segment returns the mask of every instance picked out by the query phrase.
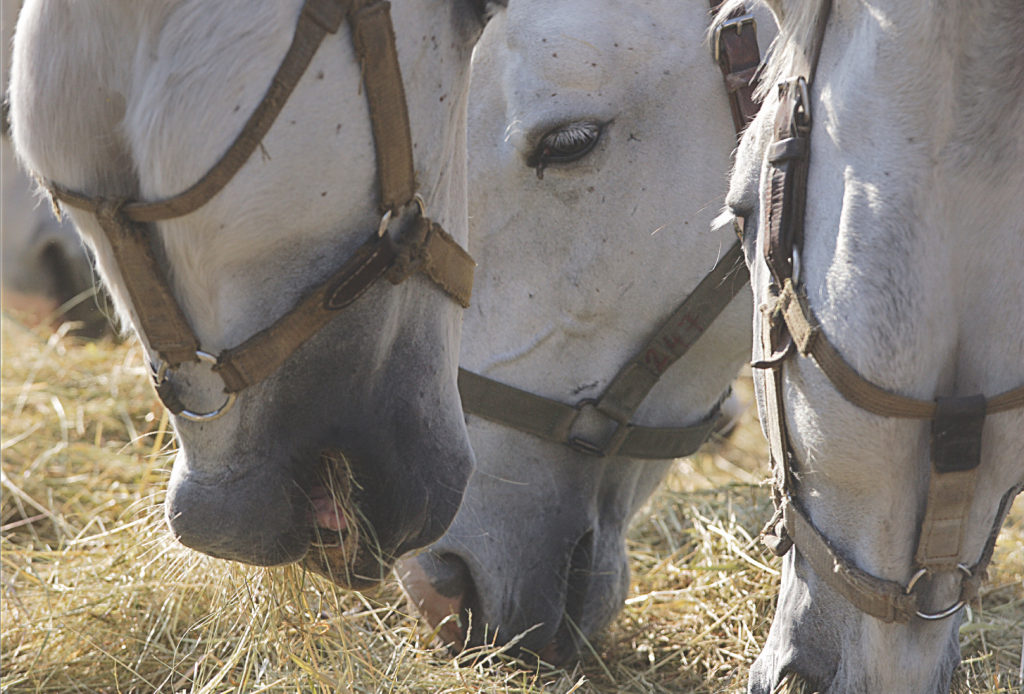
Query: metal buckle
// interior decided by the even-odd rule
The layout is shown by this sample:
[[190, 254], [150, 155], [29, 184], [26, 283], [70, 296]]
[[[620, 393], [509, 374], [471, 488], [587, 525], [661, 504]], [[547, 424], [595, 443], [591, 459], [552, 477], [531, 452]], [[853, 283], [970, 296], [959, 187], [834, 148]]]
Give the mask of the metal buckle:
[[[916, 616], [922, 619], [933, 621], [942, 620], [957, 613], [965, 604], [964, 599], [959, 599], [955, 604], [943, 610], [932, 613], [925, 613], [920, 610], [916, 611]], [[910, 595], [921, 578], [927, 576], [931, 572], [926, 568], [921, 568], [912, 576], [905, 589], [905, 594]], [[964, 574], [964, 578], [972, 578], [972, 572], [970, 568], [960, 562], [956, 567]]]
[[716, 63], [720, 63], [721, 49], [721, 37], [723, 32], [727, 29], [735, 28], [737, 36], [742, 34], [743, 28], [747, 25], [751, 25], [756, 32], [756, 19], [752, 13], [748, 13], [732, 17], [721, 22], [715, 27], [712, 40], [712, 50], [713, 58]]
[[796, 94], [793, 99], [793, 123], [800, 128], [811, 128], [811, 109], [808, 85], [804, 76], [796, 76], [778, 83], [780, 101], [795, 90]]
[[[195, 412], [185, 408], [176, 415], [190, 421], [207, 422], [217, 419], [231, 409], [237, 398], [237, 393], [226, 393], [227, 397], [224, 403], [216, 409], [205, 413]], [[170, 368], [162, 359], [154, 374], [154, 380], [157, 387], [164, 383]], [[199, 361], [213, 365], [217, 364], [217, 357], [204, 351], [196, 351], [195, 354]]]
[[[613, 419], [596, 408], [597, 400], [588, 398], [580, 401], [575, 406], [576, 414], [569, 426], [568, 446], [574, 450], [597, 457], [603, 457], [615, 454], [621, 446], [629, 432], [629, 424]], [[614, 423], [614, 428], [604, 441], [599, 443], [589, 440], [580, 435], [573, 435], [572, 430], [580, 421], [585, 410], [594, 412], [607, 422]]]

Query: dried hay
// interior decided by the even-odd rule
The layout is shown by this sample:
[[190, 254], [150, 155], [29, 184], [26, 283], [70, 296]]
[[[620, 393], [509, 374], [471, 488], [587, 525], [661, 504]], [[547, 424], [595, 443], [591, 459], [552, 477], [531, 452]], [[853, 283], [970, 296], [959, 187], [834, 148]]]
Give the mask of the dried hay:
[[[779, 561], [764, 552], [754, 538], [770, 507], [762, 485], [764, 448], [756, 422], [746, 421], [731, 439], [682, 464], [635, 524], [628, 543], [635, 580], [623, 614], [592, 645], [582, 664], [569, 671], [544, 670], [505, 658], [498, 649], [477, 649], [454, 658], [435, 644], [431, 630], [409, 613], [394, 580], [366, 595], [342, 593], [299, 568], [258, 569], [203, 557], [174, 544], [165, 528], [160, 507], [174, 446], [136, 347], [105, 342], [80, 344], [65, 335], [31, 331], [6, 318], [3, 323], [3, 491], [0, 506], [2, 575], [1, 692], [420, 692], [731, 692], [743, 689], [748, 668], [766, 634], [773, 608]], [[983, 605], [961, 628], [964, 659], [954, 690], [987, 693], [1018, 692], [1024, 603], [1024, 511], [1018, 503], [1003, 533]]]

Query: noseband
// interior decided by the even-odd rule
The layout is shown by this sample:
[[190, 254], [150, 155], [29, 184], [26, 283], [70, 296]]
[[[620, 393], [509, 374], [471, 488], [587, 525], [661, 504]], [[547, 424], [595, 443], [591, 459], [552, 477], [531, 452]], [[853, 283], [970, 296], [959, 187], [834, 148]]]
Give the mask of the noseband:
[[[711, 271], [656, 330], [636, 355], [618, 372], [600, 396], [569, 404], [541, 396], [463, 369], [459, 371], [459, 388], [464, 411], [595, 457], [615, 456], [659, 460], [683, 457], [696, 452], [721, 422], [720, 402], [701, 422], [685, 427], [646, 427], [629, 421], [665, 371], [690, 349], [749, 280], [740, 242], [729, 248]], [[753, 82], [760, 60], [754, 17], [740, 8], [715, 27], [712, 43], [713, 58], [721, 68], [737, 133], [756, 115], [757, 107], [753, 100]], [[710, 0], [712, 11], [720, 1]]]
[[[766, 402], [765, 412], [774, 480], [775, 514], [761, 534], [766, 545], [780, 557], [795, 545], [819, 578], [861, 610], [886, 622], [906, 623], [913, 617], [929, 620], [949, 618], [975, 597], [991, 557], [1002, 522], [1020, 487], [1011, 488], [1002, 499], [993, 526], [979, 559], [969, 566], [960, 560], [981, 457], [981, 435], [986, 415], [1024, 407], [1024, 385], [990, 398], [980, 395], [938, 398], [934, 401], [917, 400], [889, 392], [860, 375], [825, 336], [794, 270], [794, 260], [802, 248], [811, 125], [810, 89], [831, 8], [831, 0], [826, 0], [819, 16], [810, 52], [795, 71], [796, 76], [779, 84], [779, 105], [774, 124], [774, 137], [766, 155], [770, 166], [764, 228], [764, 258], [772, 275], [760, 342], [767, 357], [751, 365], [762, 372]], [[931, 466], [926, 506], [914, 557], [914, 571], [906, 584], [877, 577], [861, 570], [815, 527], [797, 499], [793, 471], [795, 458], [786, 427], [783, 397], [783, 366], [798, 354], [812, 359], [849, 403], [879, 416], [931, 420]], [[961, 575], [961, 593], [953, 605], [936, 612], [925, 612], [918, 586], [922, 578], [943, 572]]]
[[[264, 97], [225, 154], [197, 183], [176, 196], [153, 202], [106, 199], [68, 190], [51, 182], [46, 185], [55, 204], [82, 209], [95, 215], [111, 246], [143, 335], [161, 360], [154, 370], [158, 394], [170, 412], [192, 421], [210, 421], [226, 413], [233, 404], [238, 392], [272, 375], [291, 354], [383, 276], [394, 285], [421, 272], [462, 307], [469, 306], [475, 262], [439, 225], [425, 215], [423, 199], [416, 193], [409, 119], [388, 2], [369, 0], [306, 0], [301, 10], [291, 44]], [[214, 355], [203, 351], [158, 262], [150, 240], [149, 223], [184, 216], [203, 206], [226, 186], [260, 144], [306, 70], [326, 34], [335, 34], [347, 18], [361, 67], [376, 151], [381, 221], [368, 240], [326, 280], [303, 296], [288, 313], [238, 346]], [[185, 362], [209, 362], [222, 379], [227, 400], [217, 410], [197, 413], [186, 408], [166, 374]], [[393, 217], [402, 219], [402, 229], [396, 239], [388, 232]]]

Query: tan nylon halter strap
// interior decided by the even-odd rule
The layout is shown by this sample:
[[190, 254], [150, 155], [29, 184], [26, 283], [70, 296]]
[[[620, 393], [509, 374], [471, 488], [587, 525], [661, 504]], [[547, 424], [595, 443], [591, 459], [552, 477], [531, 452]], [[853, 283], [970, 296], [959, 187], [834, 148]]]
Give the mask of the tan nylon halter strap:
[[[48, 187], [55, 202], [94, 213], [106, 232], [146, 340], [169, 368], [198, 358], [200, 346], [154, 255], [144, 223], [177, 217], [193, 212], [218, 194], [250, 157], [269, 130], [302, 77], [326, 34], [336, 33], [347, 16], [357, 54], [360, 58], [375, 143], [381, 210], [396, 215], [415, 198], [411, 135], [388, 2], [365, 2], [361, 0], [307, 0], [301, 10], [291, 44], [260, 103], [220, 160], [195, 184], [176, 196], [155, 202], [111, 201], [74, 192], [52, 184]], [[438, 224], [424, 217], [420, 204], [398, 239], [391, 239], [385, 224], [328, 279], [305, 295], [289, 313], [239, 346], [222, 352], [215, 367], [225, 381], [225, 393], [235, 393], [273, 373], [287, 357], [383, 275], [396, 284], [421, 271], [464, 308], [469, 304], [475, 262]], [[184, 409], [168, 380], [157, 386], [162, 399], [171, 411], [179, 414]]]
[[[1019, 488], [1008, 491], [980, 559], [970, 567], [961, 563], [963, 535], [973, 497], [980, 457], [981, 434], [985, 415], [1024, 406], [1024, 385], [989, 399], [979, 395], [925, 401], [894, 394], [863, 378], [829, 341], [794, 278], [794, 250], [802, 247], [809, 156], [810, 116], [809, 92], [831, 6], [827, 1], [818, 19], [814, 41], [795, 78], [780, 84], [774, 138], [767, 155], [770, 164], [769, 203], [766, 210], [764, 258], [774, 280], [769, 288], [775, 298], [765, 309], [761, 336], [764, 358], [752, 365], [763, 372], [766, 399], [765, 416], [775, 480], [776, 513], [761, 535], [767, 545], [781, 557], [795, 544], [819, 578], [861, 610], [887, 622], [908, 622], [913, 616], [938, 620], [956, 613], [964, 603], [975, 597], [991, 555], [1002, 520]], [[796, 500], [792, 467], [794, 458], [786, 428], [782, 392], [782, 372], [785, 361], [795, 353], [812, 359], [849, 403], [880, 416], [932, 420], [932, 465], [927, 502], [914, 560], [917, 572], [907, 585], [872, 576], [852, 563], [815, 527]], [[964, 573], [959, 600], [950, 608], [934, 614], [922, 613], [919, 592], [913, 591], [918, 579], [931, 572], [956, 570]]]
[[[696, 452], [720, 422], [720, 410], [717, 406], [702, 422], [686, 427], [648, 427], [629, 423], [632, 416], [665, 371], [688, 351], [749, 279], [739, 242], [728, 250], [715, 267], [659, 327], [638, 353], [619, 371], [599, 398], [583, 400], [573, 405], [547, 398], [460, 368], [458, 387], [465, 412], [592, 455], [662, 460], [686, 456]], [[738, 134], [756, 114], [752, 82], [760, 61], [754, 18], [740, 9], [716, 26], [712, 47], [714, 59], [721, 69]], [[602, 440], [574, 432], [585, 418], [600, 431]], [[712, 11], [720, 4], [715, 0], [709, 0]]]
[[[649, 427], [631, 424], [629, 420], [665, 371], [686, 353], [749, 280], [741, 246], [738, 241], [726, 252], [713, 269], [659, 327], [638, 352], [618, 373], [598, 399], [587, 399], [573, 405], [546, 398], [462, 369], [459, 373], [459, 387], [464, 410], [469, 413], [596, 456], [619, 455], [632, 458], [669, 459], [693, 454], [710, 435], [720, 420], [717, 406], [702, 422], [686, 427]], [[583, 418], [594, 418], [604, 440], [594, 442], [591, 436], [576, 433], [577, 424], [584, 424]]]

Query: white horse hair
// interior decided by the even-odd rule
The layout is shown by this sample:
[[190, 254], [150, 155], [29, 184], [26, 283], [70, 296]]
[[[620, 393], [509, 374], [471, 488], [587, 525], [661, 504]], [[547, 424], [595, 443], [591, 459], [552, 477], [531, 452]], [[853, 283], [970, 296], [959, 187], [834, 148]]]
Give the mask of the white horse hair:
[[[810, 99], [813, 119], [804, 245], [798, 261], [801, 283], [829, 341], [863, 377], [894, 393], [925, 400], [942, 396], [1002, 393], [1024, 382], [1024, 276], [1020, 262], [1022, 227], [1019, 198], [1024, 187], [1024, 21], [1019, 2], [1009, 0], [945, 3], [932, 0], [834, 0]], [[912, 561], [931, 469], [928, 421], [879, 418], [848, 403], [808, 358], [786, 361], [783, 390], [788, 429], [797, 460], [799, 498], [817, 528], [861, 570], [905, 585], [913, 572]], [[788, 672], [801, 675], [816, 689], [829, 693], [892, 692], [919, 694], [948, 691], [959, 654], [957, 631], [961, 615], [940, 621], [886, 624], [857, 610], [815, 575], [797, 549], [786, 556], [777, 611], [765, 647], [751, 671], [750, 692], [768, 694]], [[732, 212], [746, 217], [755, 307], [765, 302], [769, 273], [764, 263], [765, 151], [778, 103], [774, 83], [790, 76], [795, 56], [806, 50], [822, 1], [772, 0], [767, 3], [780, 22], [780, 33], [765, 73], [766, 102], [739, 149], [728, 202]], [[1023, 483], [1024, 413], [1017, 410], [989, 415], [985, 422], [978, 482], [966, 530], [962, 562], [975, 563], [997, 516], [1000, 498]], [[955, 575], [940, 575], [930, 580], [925, 593], [935, 610], [954, 603], [960, 586]], [[754, 336], [760, 335], [761, 311], [755, 311]], [[756, 337], [755, 358], [763, 357]]]
[[[0, 172], [2, 223], [0, 231], [0, 274], [3, 308], [14, 312], [20, 318], [36, 321], [55, 319], [81, 322], [79, 334], [97, 335], [105, 329], [107, 321], [97, 305], [90, 258], [72, 225], [59, 221], [41, 195], [37, 195], [35, 183], [21, 171], [4, 121], [4, 133], [0, 138]], [[11, 43], [21, 2], [4, 2], [0, 8], [0, 34], [3, 44], [2, 96], [6, 99], [9, 77]], [[5, 107], [3, 117], [8, 118]]]

